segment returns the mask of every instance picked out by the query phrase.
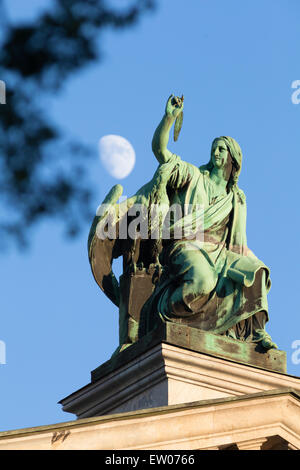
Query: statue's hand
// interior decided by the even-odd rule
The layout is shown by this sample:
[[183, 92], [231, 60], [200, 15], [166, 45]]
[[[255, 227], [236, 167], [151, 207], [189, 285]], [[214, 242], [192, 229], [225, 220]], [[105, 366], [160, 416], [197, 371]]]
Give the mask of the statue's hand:
[[168, 116], [174, 117], [174, 121], [178, 116], [183, 110], [183, 105], [184, 97], [182, 96], [181, 98], [176, 96], [175, 97], [172, 93], [168, 99], [166, 106], [165, 113]]

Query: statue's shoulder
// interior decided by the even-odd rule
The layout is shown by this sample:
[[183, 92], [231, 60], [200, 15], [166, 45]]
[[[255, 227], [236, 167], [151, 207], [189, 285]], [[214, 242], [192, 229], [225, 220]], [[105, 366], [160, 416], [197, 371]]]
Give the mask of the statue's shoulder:
[[196, 176], [200, 177], [202, 176], [202, 172], [200, 171], [199, 167], [198, 167], [191, 163], [187, 162], [187, 164], [189, 168], [193, 173]]
[[198, 169], [201, 174], [206, 178], [208, 178], [210, 174], [209, 168], [209, 164], [203, 164], [205, 165], [201, 165]]
[[172, 154], [172, 155], [168, 162], [170, 164], [180, 172], [178, 173], [189, 173], [191, 177], [192, 176], [198, 176], [200, 175], [200, 171], [198, 167], [197, 168], [194, 164], [187, 162], [189, 161], [184, 160], [179, 156], [175, 154]]

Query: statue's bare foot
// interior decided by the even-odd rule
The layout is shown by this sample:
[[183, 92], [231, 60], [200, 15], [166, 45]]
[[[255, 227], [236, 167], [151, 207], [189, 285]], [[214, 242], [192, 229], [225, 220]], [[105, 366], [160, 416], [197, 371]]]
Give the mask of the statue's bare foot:
[[271, 336], [263, 329], [258, 329], [260, 330], [256, 330], [255, 334], [256, 338], [255, 342], [260, 343], [264, 349], [268, 350], [271, 349], [278, 349], [278, 348], [277, 344], [273, 342]]
[[278, 349], [278, 347], [276, 343], [274, 343], [269, 335], [266, 335], [269, 336], [265, 338], [261, 341], [261, 345], [267, 350], [272, 349]]
[[258, 328], [254, 333], [254, 342], [262, 345], [263, 348], [267, 350], [270, 349], [278, 349], [278, 348], [277, 344], [273, 341], [270, 335], [266, 331], [264, 328]]

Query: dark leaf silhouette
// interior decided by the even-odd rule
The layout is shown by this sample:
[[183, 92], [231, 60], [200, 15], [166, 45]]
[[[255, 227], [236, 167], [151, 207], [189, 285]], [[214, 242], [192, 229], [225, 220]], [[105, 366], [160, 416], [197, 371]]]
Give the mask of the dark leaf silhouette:
[[0, 78], [6, 82], [6, 105], [0, 105], [0, 182], [1, 204], [0, 227], [1, 245], [12, 239], [24, 244], [28, 239], [29, 229], [45, 217], [62, 218], [69, 235], [76, 235], [85, 219], [92, 216], [91, 203], [93, 192], [86, 170], [90, 149], [78, 142], [65, 140], [63, 131], [50, 121], [40, 104], [43, 94], [57, 93], [69, 77], [91, 63], [102, 60], [99, 38], [106, 28], [125, 28], [135, 23], [144, 12], [154, 7], [154, 0], [134, 0], [120, 11], [113, 8], [108, 0], [53, 0], [50, 9], [40, 15], [38, 19], [31, 23], [13, 25], [2, 23], [3, 30], [0, 57]]

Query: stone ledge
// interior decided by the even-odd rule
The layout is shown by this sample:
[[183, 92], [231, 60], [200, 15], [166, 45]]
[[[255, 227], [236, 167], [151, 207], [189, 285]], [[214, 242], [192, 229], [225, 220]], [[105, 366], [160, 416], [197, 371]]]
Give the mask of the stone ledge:
[[[290, 449], [300, 450], [300, 405], [299, 396], [292, 390], [282, 389], [248, 395], [176, 405], [109, 416], [91, 418], [57, 424], [0, 433], [0, 450], [133, 450], [191, 450], [228, 449], [232, 446], [259, 439], [269, 441], [261, 450], [282, 450], [282, 441]], [[52, 438], [58, 434], [62, 437], [56, 441]]]
[[165, 414], [174, 413], [181, 411], [191, 410], [195, 408], [208, 407], [239, 402], [253, 399], [268, 398], [282, 396], [289, 396], [296, 399], [300, 402], [300, 393], [298, 393], [292, 388], [274, 389], [257, 393], [239, 396], [211, 399], [173, 405], [163, 406], [150, 409], [139, 410], [123, 413], [85, 418], [74, 420], [25, 428], [20, 428], [12, 430], [0, 431], [0, 440], [37, 434], [45, 432], [60, 431], [67, 431], [73, 428], [79, 428], [86, 425], [90, 425], [108, 423], [120, 420], [133, 419], [147, 417], [153, 417]]

